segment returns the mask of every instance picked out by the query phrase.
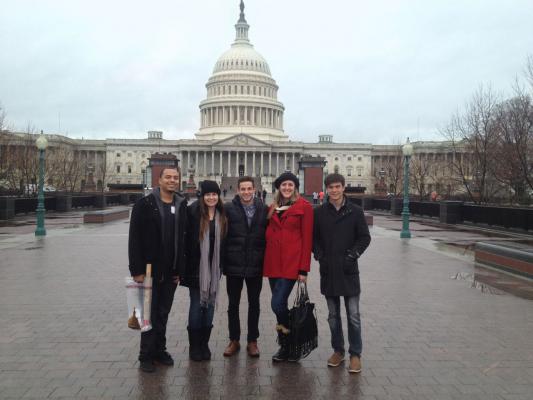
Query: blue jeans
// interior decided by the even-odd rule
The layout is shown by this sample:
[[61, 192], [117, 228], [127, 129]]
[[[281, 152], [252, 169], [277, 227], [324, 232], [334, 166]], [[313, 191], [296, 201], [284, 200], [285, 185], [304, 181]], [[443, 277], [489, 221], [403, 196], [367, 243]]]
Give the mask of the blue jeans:
[[269, 278], [269, 282], [271, 289], [272, 293], [271, 306], [272, 310], [276, 316], [278, 324], [284, 325], [285, 327], [289, 327], [289, 320], [288, 299], [296, 281], [297, 280], [293, 280], [284, 278]]
[[[344, 297], [345, 306], [346, 310], [348, 323], [347, 322], [348, 330], [349, 352], [351, 356], [356, 356], [360, 357], [362, 352], [362, 348], [361, 325], [359, 309], [359, 296], [353, 296], [349, 297]], [[344, 355], [345, 351], [344, 340], [340, 311], [340, 296], [326, 296], [329, 314], [328, 321], [331, 333], [331, 344], [335, 352], [338, 352]]]
[[190, 302], [189, 315], [188, 320], [188, 324], [189, 328], [193, 330], [197, 330], [206, 327], [211, 327], [213, 322], [215, 305], [209, 305], [206, 307], [200, 307], [200, 290], [197, 288], [189, 288]]

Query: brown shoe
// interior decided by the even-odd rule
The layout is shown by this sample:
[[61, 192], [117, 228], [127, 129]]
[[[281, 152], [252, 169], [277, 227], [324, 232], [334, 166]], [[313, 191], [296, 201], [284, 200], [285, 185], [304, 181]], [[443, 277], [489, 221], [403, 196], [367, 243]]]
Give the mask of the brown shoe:
[[349, 373], [357, 373], [361, 372], [361, 361], [359, 357], [355, 356], [350, 356], [350, 364], [348, 369]]
[[328, 366], [332, 367], [336, 367], [340, 365], [344, 360], [344, 356], [342, 353], [338, 352], [334, 352], [327, 362]]
[[227, 357], [233, 356], [234, 354], [240, 350], [240, 345], [238, 340], [231, 340], [224, 352], [223, 355]]
[[249, 342], [247, 346], [247, 352], [250, 357], [254, 357], [255, 358], [260, 356], [260, 352], [258, 348], [256, 340], [251, 342]]

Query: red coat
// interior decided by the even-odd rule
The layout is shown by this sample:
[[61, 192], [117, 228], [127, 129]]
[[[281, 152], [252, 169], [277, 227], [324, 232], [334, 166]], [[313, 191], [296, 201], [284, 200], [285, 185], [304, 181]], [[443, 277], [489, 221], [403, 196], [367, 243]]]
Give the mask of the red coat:
[[297, 279], [299, 270], [310, 271], [311, 254], [313, 235], [313, 209], [309, 202], [301, 197], [290, 207], [285, 211], [280, 219], [276, 212], [273, 213], [266, 231], [266, 248], [264, 262], [263, 275], [266, 277], [278, 278]]

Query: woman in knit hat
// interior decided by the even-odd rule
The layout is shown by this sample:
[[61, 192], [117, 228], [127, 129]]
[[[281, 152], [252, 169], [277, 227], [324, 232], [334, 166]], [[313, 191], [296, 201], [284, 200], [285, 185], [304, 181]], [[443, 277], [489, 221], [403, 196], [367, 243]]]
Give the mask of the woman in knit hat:
[[313, 220], [313, 209], [309, 202], [299, 195], [299, 180], [295, 175], [289, 172], [284, 172], [275, 181], [276, 192], [268, 214], [269, 222], [266, 232], [266, 246], [263, 275], [268, 278], [272, 293], [271, 307], [276, 316], [277, 322], [276, 329], [278, 333], [279, 351], [272, 357], [272, 361], [284, 361], [289, 359], [289, 353], [287, 344], [289, 319], [288, 298], [297, 280], [305, 282], [310, 268], [312, 244]]
[[211, 354], [208, 344], [212, 328], [215, 306], [219, 289], [219, 282], [221, 275], [221, 258], [223, 242], [227, 227], [227, 222], [218, 184], [214, 181], [205, 180], [201, 183], [201, 187], [199, 199], [188, 207], [188, 216], [186, 238], [186, 257], [187, 261], [185, 274], [181, 279], [181, 285], [189, 287], [190, 303], [188, 323], [189, 341], [189, 358], [195, 361], [210, 360]]

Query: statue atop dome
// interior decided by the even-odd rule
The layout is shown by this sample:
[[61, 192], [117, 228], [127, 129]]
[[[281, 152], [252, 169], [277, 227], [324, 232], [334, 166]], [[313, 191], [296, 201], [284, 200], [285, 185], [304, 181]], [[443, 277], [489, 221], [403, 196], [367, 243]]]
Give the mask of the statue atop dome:
[[244, 10], [245, 6], [243, 0], [241, 0], [240, 5], [240, 17], [238, 22], [248, 23], [247, 22], [245, 18]]

